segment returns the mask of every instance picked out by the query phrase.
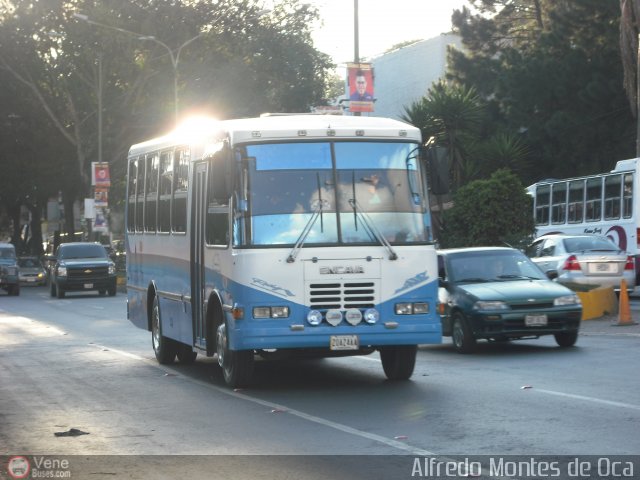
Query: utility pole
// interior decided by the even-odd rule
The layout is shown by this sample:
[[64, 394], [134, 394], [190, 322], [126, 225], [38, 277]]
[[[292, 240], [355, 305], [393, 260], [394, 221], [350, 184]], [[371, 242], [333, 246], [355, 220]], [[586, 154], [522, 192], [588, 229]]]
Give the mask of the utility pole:
[[[358, 64], [360, 63], [359, 48], [359, 31], [358, 4], [358, 0], [354, 0], [354, 63]], [[354, 116], [361, 116], [361, 112], [358, 111], [353, 113]]]

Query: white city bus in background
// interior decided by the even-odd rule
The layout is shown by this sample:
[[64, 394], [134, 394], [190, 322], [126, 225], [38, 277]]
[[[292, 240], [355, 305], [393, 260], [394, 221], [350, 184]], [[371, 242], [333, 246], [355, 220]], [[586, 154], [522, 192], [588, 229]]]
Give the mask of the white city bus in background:
[[640, 285], [638, 276], [640, 275], [640, 227], [638, 213], [640, 206], [639, 176], [640, 158], [618, 161], [611, 172], [565, 179], [551, 179], [540, 181], [526, 188], [534, 200], [534, 217], [537, 237], [552, 233], [576, 234], [581, 233], [598, 234], [607, 236], [623, 250], [635, 257], [636, 285]]
[[441, 343], [441, 324], [436, 309], [438, 277], [436, 253], [432, 242], [425, 167], [421, 160], [420, 130], [402, 122], [383, 118], [321, 115], [274, 115], [255, 118], [191, 124], [168, 135], [132, 146], [128, 156], [128, 183], [126, 221], [128, 316], [134, 324], [152, 332], [152, 344], [159, 363], [193, 362], [197, 354], [216, 356], [227, 384], [233, 387], [249, 383], [256, 355], [266, 358], [273, 354], [328, 356], [357, 355], [379, 351], [384, 372], [391, 379], [409, 379], [414, 369], [417, 344]]

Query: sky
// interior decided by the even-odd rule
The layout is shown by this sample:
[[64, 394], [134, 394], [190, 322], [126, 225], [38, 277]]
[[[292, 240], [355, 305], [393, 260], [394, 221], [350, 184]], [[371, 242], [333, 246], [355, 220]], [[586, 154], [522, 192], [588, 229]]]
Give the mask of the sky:
[[[359, 32], [359, 57], [369, 59], [383, 53], [393, 45], [409, 40], [428, 39], [451, 30], [451, 16], [454, 9], [458, 9], [467, 4], [467, 0], [358, 0]], [[313, 40], [317, 49], [330, 55], [336, 64], [341, 65], [354, 60], [354, 0], [300, 0], [318, 7], [323, 24], [313, 27]]]

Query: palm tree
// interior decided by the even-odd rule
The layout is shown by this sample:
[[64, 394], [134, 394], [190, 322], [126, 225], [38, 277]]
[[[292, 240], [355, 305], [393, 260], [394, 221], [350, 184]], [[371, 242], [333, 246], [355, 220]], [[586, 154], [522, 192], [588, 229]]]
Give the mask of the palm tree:
[[453, 186], [458, 189], [467, 179], [465, 172], [465, 160], [468, 145], [477, 137], [482, 121], [484, 109], [483, 103], [474, 88], [441, 81], [433, 84], [425, 96], [405, 109], [402, 119], [419, 127], [425, 139], [435, 137], [437, 144], [448, 148], [449, 158], [448, 165], [450, 169]]
[[638, 40], [640, 30], [638, 23], [640, 19], [640, 0], [620, 0], [621, 13], [620, 26], [620, 37], [621, 55], [623, 67], [624, 77], [623, 81], [632, 112], [637, 120], [636, 147], [636, 155], [640, 157], [640, 117], [638, 114], [638, 104], [639, 100], [638, 93], [638, 70], [640, 67], [638, 64], [638, 58], [640, 54]]

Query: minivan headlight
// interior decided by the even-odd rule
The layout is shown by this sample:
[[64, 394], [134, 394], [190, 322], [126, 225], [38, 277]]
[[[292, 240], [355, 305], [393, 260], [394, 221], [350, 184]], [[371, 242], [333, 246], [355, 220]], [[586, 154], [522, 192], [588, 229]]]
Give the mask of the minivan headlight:
[[508, 310], [509, 306], [505, 302], [501, 301], [477, 301], [472, 308], [475, 310]]
[[554, 300], [554, 306], [581, 305], [581, 301], [578, 295], [572, 294], [573, 295], [569, 295], [558, 297]]

